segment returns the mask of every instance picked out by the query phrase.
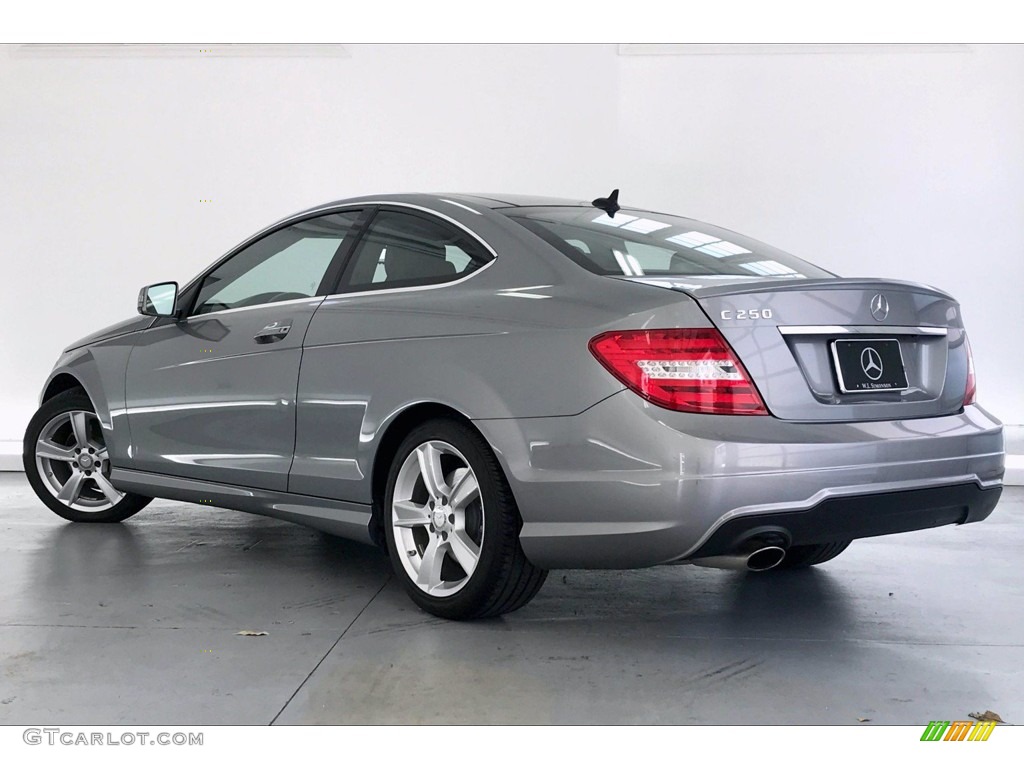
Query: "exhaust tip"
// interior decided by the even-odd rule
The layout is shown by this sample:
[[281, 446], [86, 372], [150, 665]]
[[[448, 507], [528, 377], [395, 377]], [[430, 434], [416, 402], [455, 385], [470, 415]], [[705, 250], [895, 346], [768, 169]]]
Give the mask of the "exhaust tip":
[[766, 546], [756, 550], [749, 555], [746, 561], [746, 566], [749, 571], [756, 572], [766, 571], [774, 568], [780, 564], [785, 557], [786, 551], [782, 547], [774, 546]]

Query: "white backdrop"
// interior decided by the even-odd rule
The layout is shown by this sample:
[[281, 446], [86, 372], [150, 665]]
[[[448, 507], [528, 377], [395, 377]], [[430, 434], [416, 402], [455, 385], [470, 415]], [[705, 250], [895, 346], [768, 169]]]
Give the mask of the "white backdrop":
[[0, 47], [0, 306], [0, 441], [19, 441], [47, 372], [64, 344], [132, 313], [139, 286], [167, 278], [184, 281], [244, 237], [270, 221], [308, 205], [357, 194], [394, 191], [506, 191], [593, 198], [618, 185], [626, 202], [706, 219], [770, 242], [846, 276], [886, 276], [930, 283], [953, 291], [962, 303], [976, 357], [981, 402], [1009, 424], [1024, 424], [1024, 344], [1018, 299], [1024, 278], [1024, 46], [973, 46], [960, 53], [830, 53], [783, 55], [621, 56], [617, 46], [356, 46], [347, 58], [22, 58], [9, 46]]

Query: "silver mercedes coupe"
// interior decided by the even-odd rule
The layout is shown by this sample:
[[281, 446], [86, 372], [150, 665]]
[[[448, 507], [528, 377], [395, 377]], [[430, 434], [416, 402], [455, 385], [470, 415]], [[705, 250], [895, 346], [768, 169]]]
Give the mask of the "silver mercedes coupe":
[[759, 571], [807, 567], [835, 558], [853, 539], [983, 520], [999, 501], [1004, 460], [1001, 423], [977, 404], [971, 350], [956, 300], [934, 287], [879, 279], [843, 278], [750, 238], [690, 219], [619, 205], [617, 192], [590, 202], [507, 195], [387, 195], [346, 200], [303, 211], [253, 235], [188, 283], [162, 282], [142, 289], [135, 317], [76, 342], [58, 358], [24, 438], [24, 466], [35, 493], [57, 514], [73, 522], [122, 522], [156, 497], [208, 504], [290, 520], [387, 549], [395, 571], [416, 604], [438, 616], [460, 619], [494, 616], [522, 607], [539, 591], [550, 568], [634, 568], [685, 563]]

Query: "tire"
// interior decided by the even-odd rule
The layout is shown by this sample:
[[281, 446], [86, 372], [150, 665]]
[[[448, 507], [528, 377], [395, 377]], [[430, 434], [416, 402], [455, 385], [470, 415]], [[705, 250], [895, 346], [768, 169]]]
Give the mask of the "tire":
[[470, 427], [454, 420], [434, 419], [414, 428], [399, 446], [388, 475], [383, 509], [386, 544], [395, 573], [414, 602], [424, 610], [442, 618], [461, 620], [498, 616], [526, 605], [542, 587], [548, 572], [529, 563], [518, 540], [522, 522], [504, 473], [485, 440]]
[[833, 559], [840, 554], [851, 544], [850, 540], [814, 545], [807, 545], [792, 547], [788, 549], [785, 556], [776, 569], [795, 569], [804, 568], [820, 564]]
[[119, 491], [109, 483], [110, 466], [102, 430], [89, 397], [80, 389], [61, 393], [43, 403], [29, 422], [23, 442], [23, 464], [29, 483], [40, 500], [60, 517], [73, 522], [121, 522], [145, 507], [152, 498]]

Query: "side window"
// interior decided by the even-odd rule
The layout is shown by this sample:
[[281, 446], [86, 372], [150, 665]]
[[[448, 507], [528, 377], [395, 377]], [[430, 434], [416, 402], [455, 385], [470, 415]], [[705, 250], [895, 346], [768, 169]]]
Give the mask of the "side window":
[[486, 264], [492, 257], [476, 240], [459, 228], [441, 220], [403, 212], [383, 210], [374, 217], [356, 252], [347, 282], [349, 287], [358, 290], [368, 290], [433, 284], [451, 281], [469, 274]]
[[196, 300], [194, 315], [216, 311], [314, 296], [329, 266], [348, 234], [352, 232], [361, 211], [342, 212], [303, 221], [273, 232], [241, 251], [219, 266], [204, 279]]

